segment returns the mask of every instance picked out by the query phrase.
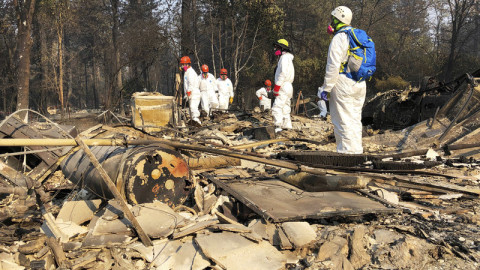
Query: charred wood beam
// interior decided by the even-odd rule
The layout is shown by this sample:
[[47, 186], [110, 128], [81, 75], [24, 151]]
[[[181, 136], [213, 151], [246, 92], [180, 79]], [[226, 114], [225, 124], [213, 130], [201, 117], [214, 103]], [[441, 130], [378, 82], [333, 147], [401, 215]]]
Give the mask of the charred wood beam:
[[38, 195], [42, 203], [49, 205], [50, 197], [45, 191], [40, 183], [36, 182], [29, 177], [23, 174], [12, 168], [0, 160], [0, 174], [11, 182], [15, 185], [19, 187], [23, 187], [25, 190], [33, 188]]
[[305, 173], [297, 173], [294, 171], [289, 171], [280, 174], [279, 177], [282, 181], [293, 185], [303, 190], [311, 192], [316, 192], [333, 191], [344, 190], [361, 189], [365, 188], [368, 183], [371, 179], [361, 176], [346, 176], [342, 175], [328, 176], [324, 176], [312, 175]]
[[60, 268], [66, 269], [70, 269], [72, 266], [71, 262], [68, 260], [62, 248], [62, 247], [56, 239], [52, 237], [48, 237], [46, 241], [47, 244], [50, 248], [59, 267]]
[[21, 202], [17, 202], [14, 204], [6, 206], [1, 207], [0, 210], [0, 222], [2, 222], [7, 219], [12, 218], [20, 218], [24, 217], [27, 213], [33, 212], [32, 208], [34, 208], [37, 204], [35, 198], [30, 198], [32, 199], [24, 200], [22, 204]]
[[24, 196], [27, 194], [27, 190], [25, 188], [19, 187], [0, 187], [0, 194], [11, 194], [15, 195]]
[[240, 160], [235, 158], [230, 158], [222, 156], [219, 156], [215, 157], [192, 158], [188, 159], [188, 165], [190, 169], [202, 169], [219, 168], [229, 166], [237, 166], [241, 164]]

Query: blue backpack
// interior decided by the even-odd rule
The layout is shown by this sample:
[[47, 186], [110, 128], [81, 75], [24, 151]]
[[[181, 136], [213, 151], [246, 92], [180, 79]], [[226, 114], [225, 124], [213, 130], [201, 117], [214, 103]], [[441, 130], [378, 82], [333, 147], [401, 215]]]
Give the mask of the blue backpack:
[[374, 42], [367, 34], [364, 30], [358, 29], [349, 26], [341, 29], [336, 33], [345, 32], [349, 38], [349, 43], [348, 58], [346, 62], [341, 64], [340, 74], [346, 74], [347, 77], [359, 82], [369, 79], [376, 71], [376, 55]]

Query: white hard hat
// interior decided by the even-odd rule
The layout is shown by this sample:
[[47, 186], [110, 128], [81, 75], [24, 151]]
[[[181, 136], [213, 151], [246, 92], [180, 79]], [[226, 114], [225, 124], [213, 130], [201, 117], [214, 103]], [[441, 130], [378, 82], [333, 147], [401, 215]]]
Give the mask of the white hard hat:
[[352, 18], [352, 12], [348, 7], [344, 6], [338, 6], [332, 11], [331, 15], [335, 17], [340, 21], [348, 25], [350, 25]]

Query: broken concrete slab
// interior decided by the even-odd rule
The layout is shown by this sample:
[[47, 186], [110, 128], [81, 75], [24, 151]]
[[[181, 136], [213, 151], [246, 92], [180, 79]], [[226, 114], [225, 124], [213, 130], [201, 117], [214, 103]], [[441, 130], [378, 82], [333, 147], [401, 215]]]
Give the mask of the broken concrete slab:
[[293, 249], [294, 247], [294, 246], [285, 233], [281, 227], [277, 227], [276, 231], [275, 232], [274, 239], [276, 239], [276, 242], [275, 240], [272, 242], [277, 243], [278, 243], [276, 246], [283, 250]]
[[139, 223], [147, 235], [152, 238], [161, 238], [166, 237], [173, 233], [174, 230], [184, 224], [184, 218], [175, 212], [167, 205], [159, 201], [155, 201], [151, 203], [146, 203], [138, 205], [132, 207], [132, 211], [136, 218]]
[[345, 255], [342, 254], [337, 257], [334, 257], [332, 260], [334, 267], [331, 268], [333, 269], [352, 270], [356, 270], [355, 269], [351, 263], [347, 258]]
[[78, 225], [74, 222], [70, 221], [64, 221], [60, 219], [56, 219], [56, 223], [59, 229], [66, 235], [70, 238], [71, 238], [78, 235], [85, 234], [88, 232], [87, 228], [83, 226]]
[[[161, 238], [169, 236], [175, 229], [184, 225], [184, 218], [175, 212], [167, 205], [158, 201], [153, 201], [155, 202], [141, 204], [133, 206], [131, 210], [138, 222], [149, 237], [156, 238]], [[97, 218], [92, 219], [90, 226], [90, 230], [93, 235], [122, 234], [130, 236], [133, 236], [132, 226], [129, 220], [123, 217], [123, 212], [121, 212], [114, 201], [110, 201], [110, 203], [101, 211], [97, 214]]]
[[391, 192], [381, 188], [376, 188], [375, 191], [376, 189], [377, 196], [395, 205], [399, 204], [399, 198], [397, 194], [393, 192]]
[[426, 156], [426, 158], [432, 161], [436, 161], [439, 156], [439, 154], [434, 150], [430, 148], [427, 152], [425, 156]]
[[132, 231], [130, 225], [130, 223], [126, 218], [109, 220], [103, 217], [100, 218], [95, 220], [93, 218], [92, 221], [95, 225], [93, 227], [92, 234], [95, 235], [118, 234], [121, 234], [133, 236], [134, 235]]
[[402, 238], [402, 235], [392, 230], [380, 229], [375, 231], [374, 230], [373, 236], [377, 245], [388, 245]]
[[78, 225], [81, 225], [86, 222], [92, 219], [94, 215], [94, 213], [98, 210], [100, 205], [102, 201], [99, 199], [94, 200], [69, 201], [65, 201], [58, 215], [57, 214], [57, 219], [61, 219], [64, 223], [70, 221]]
[[265, 241], [258, 243], [254, 243], [240, 235], [229, 232], [222, 232], [199, 236], [195, 238], [195, 241], [206, 256], [212, 260], [218, 265], [224, 269], [282, 269], [284, 266], [287, 258], [275, 248]]
[[12, 261], [1, 260], [0, 263], [0, 269], [11, 270], [23, 270], [26, 268], [23, 266], [21, 266], [16, 263]]
[[285, 222], [281, 224], [282, 228], [290, 242], [296, 247], [294, 248], [300, 248], [310, 244], [316, 239], [316, 232], [308, 222]]
[[367, 227], [363, 225], [359, 225], [355, 227], [355, 228], [349, 240], [350, 258], [349, 256], [350, 261], [354, 268], [355, 269], [363, 268], [362, 267], [370, 262], [370, 256], [367, 252], [365, 246], [366, 246], [365, 242], [365, 238], [367, 231]]
[[128, 235], [122, 234], [115, 234], [97, 235], [93, 235], [89, 233], [84, 239], [82, 243], [82, 247], [85, 248], [90, 248], [88, 247], [97, 248], [108, 246], [123, 245], [131, 241], [132, 237]]
[[245, 226], [241, 224], [216, 224], [211, 226], [212, 229], [223, 231], [237, 232], [240, 233], [248, 233], [252, 232], [252, 229]]
[[176, 253], [173, 259], [173, 263], [172, 263], [174, 267], [171, 269], [187, 270], [191, 269], [194, 270], [198, 269], [199, 270], [204, 269], [211, 265], [211, 264], [207, 257], [206, 257], [192, 238], [192, 239], [186, 241], [186, 243], [184, 239], [182, 245]]
[[251, 228], [254, 234], [258, 235], [263, 239], [269, 241], [272, 245], [277, 246], [279, 246], [279, 240], [276, 226], [274, 224], [267, 222], [263, 219], [257, 219], [253, 220], [249, 223], [248, 228]]
[[139, 242], [134, 242], [128, 245], [127, 248], [131, 249], [141, 254], [142, 258], [144, 258], [147, 262], [151, 262], [155, 259], [157, 254], [155, 252], [159, 253], [158, 252], [158, 250], [162, 250], [162, 248], [166, 245], [164, 244], [168, 242], [171, 240], [165, 239], [161, 239], [157, 240], [152, 240], [153, 246], [146, 246]]
[[45, 235], [59, 239], [62, 243], [67, 242], [69, 238], [74, 236], [80, 234], [86, 233], [88, 230], [83, 227], [76, 224], [72, 222], [65, 222], [61, 219], [55, 220], [51, 214], [52, 213], [48, 213], [44, 215], [45, 220], [41, 226], [41, 230]]
[[210, 261], [205, 256], [191, 237], [179, 240], [159, 240], [153, 241], [153, 247], [146, 247], [138, 243], [134, 243], [128, 246], [137, 251], [150, 263], [148, 267], [156, 267], [156, 269], [196, 269], [201, 270], [211, 265]]
[[395, 237], [396, 240], [388, 244], [388, 252], [385, 245], [375, 249], [372, 258], [379, 263], [380, 263], [386, 268], [391, 268], [400, 269], [411, 268], [413, 265], [417, 269], [429, 268], [427, 266], [435, 260], [429, 254], [437, 252], [439, 248], [423, 239], [419, 239], [408, 235], [402, 235]]
[[319, 261], [324, 261], [329, 259], [333, 259], [334, 257], [342, 255], [344, 256], [348, 256], [348, 241], [344, 238], [339, 236], [335, 236], [333, 239], [322, 244], [317, 255], [316, 260]]

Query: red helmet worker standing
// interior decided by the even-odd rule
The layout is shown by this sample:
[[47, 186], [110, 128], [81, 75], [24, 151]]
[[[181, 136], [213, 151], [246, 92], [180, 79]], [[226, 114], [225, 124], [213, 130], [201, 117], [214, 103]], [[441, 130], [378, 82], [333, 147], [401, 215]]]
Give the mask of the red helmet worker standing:
[[217, 79], [218, 96], [219, 102], [219, 109], [227, 110], [229, 106], [233, 101], [234, 94], [233, 89], [233, 85], [231, 81], [227, 76], [227, 69], [223, 68], [220, 71], [220, 78]]
[[199, 75], [199, 87], [201, 95], [201, 102], [202, 110], [206, 112], [208, 116], [210, 114], [212, 109], [218, 108], [218, 99], [216, 95], [217, 89], [216, 81], [214, 76], [209, 71], [208, 66], [204, 64], [201, 68], [203, 73]]
[[265, 87], [263, 87], [256, 91], [256, 95], [259, 100], [259, 104], [260, 108], [264, 111], [272, 109], [271, 108], [271, 100], [269, 97], [270, 94], [272, 90], [271, 89], [271, 85], [272, 85], [271, 81], [267, 79], [264, 83]]
[[180, 64], [181, 68], [185, 71], [184, 76], [184, 88], [185, 94], [188, 100], [189, 100], [190, 116], [192, 120], [198, 122], [199, 124], [201, 123], [199, 119], [200, 114], [199, 110], [200, 96], [200, 92], [198, 88], [198, 76], [194, 69], [190, 66], [191, 62], [190, 58], [187, 56], [183, 56], [180, 60]]

